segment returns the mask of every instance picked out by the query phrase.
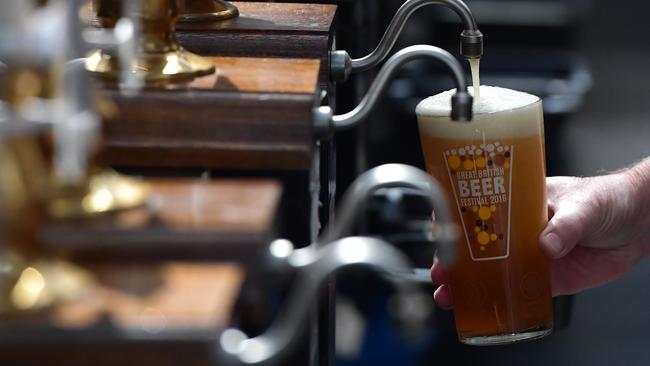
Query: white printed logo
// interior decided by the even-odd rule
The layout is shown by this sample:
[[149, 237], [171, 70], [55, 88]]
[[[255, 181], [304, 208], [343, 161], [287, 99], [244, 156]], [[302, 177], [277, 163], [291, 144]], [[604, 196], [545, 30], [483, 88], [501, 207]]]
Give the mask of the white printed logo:
[[511, 204], [510, 199], [512, 177], [514, 146], [510, 145], [503, 145], [499, 142], [485, 143], [479, 146], [469, 145], [448, 150], [443, 153], [448, 173], [468, 246], [473, 261], [481, 261], [503, 259], [509, 257], [510, 208]]

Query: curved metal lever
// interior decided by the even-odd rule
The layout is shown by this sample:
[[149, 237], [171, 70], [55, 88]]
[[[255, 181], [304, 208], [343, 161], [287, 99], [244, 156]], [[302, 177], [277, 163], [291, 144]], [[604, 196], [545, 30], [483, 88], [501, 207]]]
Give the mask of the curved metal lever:
[[438, 182], [425, 172], [417, 168], [402, 164], [386, 164], [367, 171], [355, 180], [353, 184], [349, 187], [344, 195], [340, 205], [333, 225], [326, 228], [318, 244], [327, 243], [351, 234], [353, 226], [360, 212], [364, 207], [363, 203], [369, 199], [372, 193], [381, 188], [398, 187], [408, 187], [422, 190], [428, 193], [430, 203], [434, 209], [436, 222], [434, 229], [434, 235], [437, 245], [439, 258], [446, 263], [454, 259], [455, 251], [455, 244], [458, 238], [459, 231], [453, 220], [446, 195]]
[[369, 55], [354, 60], [344, 51], [334, 51], [330, 52], [331, 66], [331, 76], [334, 81], [341, 82], [346, 81], [351, 73], [363, 72], [374, 67], [386, 58], [396, 42], [408, 19], [417, 10], [428, 5], [443, 5], [453, 10], [460, 18], [465, 29], [461, 34], [461, 55], [466, 58], [481, 58], [483, 51], [483, 37], [477, 26], [474, 16], [468, 6], [462, 0], [407, 0], [397, 11], [377, 47]]
[[[242, 332], [236, 329], [225, 330], [220, 337], [221, 353], [227, 363], [249, 365], [267, 364], [274, 361], [291, 347], [295, 336], [303, 327], [310, 308], [319, 290], [330, 274], [347, 267], [360, 267], [382, 272], [397, 272], [410, 269], [409, 261], [401, 252], [389, 244], [378, 239], [363, 237], [348, 237], [323, 246], [315, 246], [294, 250], [292, 244], [286, 240], [278, 240], [271, 244], [270, 251], [277, 258], [283, 258], [290, 267], [299, 269], [297, 281], [290, 294], [286, 305], [281, 308], [280, 313], [267, 332], [257, 337], [249, 338]], [[388, 277], [396, 286], [401, 295], [411, 295], [416, 290], [411, 284]], [[418, 316], [412, 313], [408, 316]]]
[[456, 88], [456, 93], [452, 97], [451, 119], [458, 121], [468, 121], [472, 119], [472, 98], [467, 91], [467, 85], [461, 64], [450, 53], [438, 47], [426, 45], [414, 45], [401, 50], [394, 55], [385, 63], [362, 100], [355, 109], [342, 115], [334, 115], [329, 107], [320, 107], [315, 110], [316, 133], [326, 135], [334, 131], [352, 128], [365, 119], [370, 114], [385, 91], [388, 85], [400, 67], [411, 60], [422, 58], [431, 58], [442, 62], [452, 75]]

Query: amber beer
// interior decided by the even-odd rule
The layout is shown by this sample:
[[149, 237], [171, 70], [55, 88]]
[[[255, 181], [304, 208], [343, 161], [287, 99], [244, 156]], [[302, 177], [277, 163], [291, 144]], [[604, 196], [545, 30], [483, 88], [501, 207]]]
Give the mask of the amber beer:
[[545, 170], [542, 104], [538, 97], [508, 89], [481, 86], [481, 101], [474, 105], [474, 120], [470, 123], [453, 122], [449, 119], [451, 90], [429, 98], [418, 104], [417, 111], [421, 140], [428, 172], [442, 183], [455, 207], [455, 219], [462, 231], [457, 260], [449, 270], [449, 284], [454, 303], [454, 312], [459, 338], [463, 343], [475, 345], [504, 344], [543, 337], [551, 332], [553, 319], [549, 275], [549, 264], [538, 243], [538, 237], [548, 221], [545, 191]]

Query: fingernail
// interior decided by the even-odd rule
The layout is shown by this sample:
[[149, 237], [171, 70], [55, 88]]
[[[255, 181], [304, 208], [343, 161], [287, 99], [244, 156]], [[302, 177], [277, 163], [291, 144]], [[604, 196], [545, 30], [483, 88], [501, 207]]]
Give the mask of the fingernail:
[[554, 233], [550, 233], [546, 234], [543, 239], [547, 248], [551, 251], [551, 253], [557, 256], [561, 255], [564, 249], [562, 241], [558, 235]]

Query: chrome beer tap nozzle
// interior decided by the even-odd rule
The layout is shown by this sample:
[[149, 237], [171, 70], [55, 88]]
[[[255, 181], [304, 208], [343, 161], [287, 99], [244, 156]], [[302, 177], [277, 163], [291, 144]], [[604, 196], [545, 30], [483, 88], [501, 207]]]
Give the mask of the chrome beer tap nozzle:
[[464, 30], [461, 34], [461, 39], [460, 46], [461, 54], [464, 58], [469, 59], [480, 59], [483, 54], [483, 34], [477, 29], [472, 30]]
[[472, 120], [473, 114], [473, 98], [470, 94], [465, 91], [458, 90], [452, 97], [451, 100], [452, 105], [451, 112], [451, 119], [455, 121], [462, 122], [468, 122]]

